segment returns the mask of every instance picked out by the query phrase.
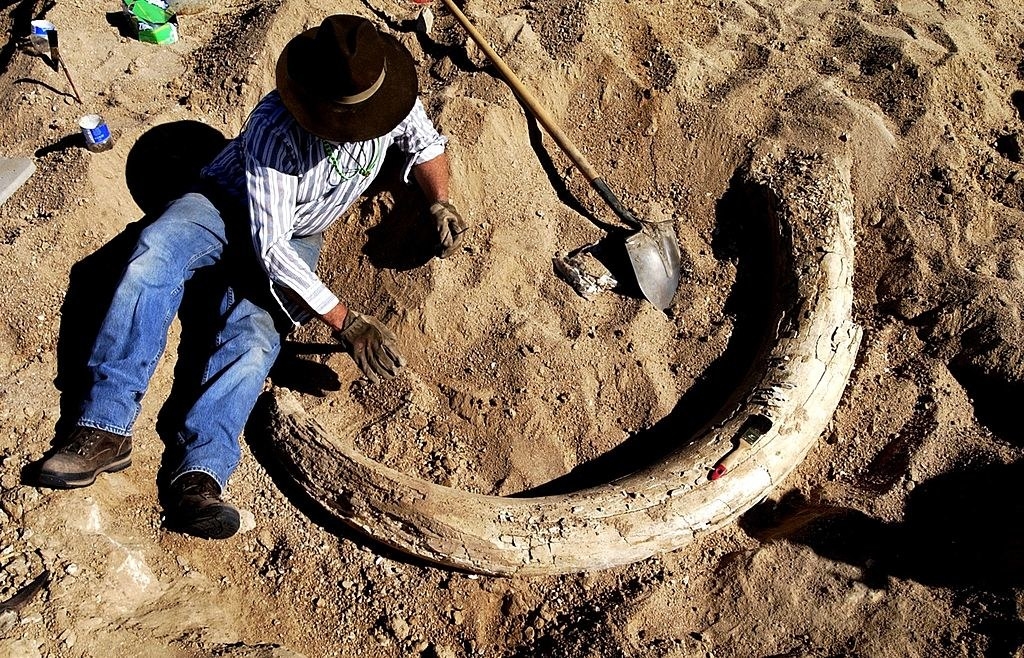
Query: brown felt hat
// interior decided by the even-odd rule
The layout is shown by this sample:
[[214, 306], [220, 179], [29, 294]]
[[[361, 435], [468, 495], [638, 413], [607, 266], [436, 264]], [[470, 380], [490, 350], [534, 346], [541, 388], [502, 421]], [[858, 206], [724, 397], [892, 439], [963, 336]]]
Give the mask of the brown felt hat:
[[284, 105], [305, 130], [326, 140], [337, 142], [368, 140], [388, 133], [406, 117], [413, 107], [418, 91], [414, 61], [408, 50], [395, 37], [380, 33], [368, 19], [349, 15], [334, 15], [325, 19], [319, 27], [307, 30], [289, 41], [278, 60], [276, 70], [276, 85]]

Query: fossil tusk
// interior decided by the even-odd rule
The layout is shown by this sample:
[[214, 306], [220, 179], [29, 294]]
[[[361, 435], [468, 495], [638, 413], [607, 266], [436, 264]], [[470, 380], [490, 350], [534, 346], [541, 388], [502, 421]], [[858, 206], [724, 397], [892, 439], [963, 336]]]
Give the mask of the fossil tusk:
[[[848, 165], [830, 157], [776, 149], [760, 154], [746, 172], [747, 180], [764, 190], [772, 210], [782, 285], [778, 286], [777, 336], [754, 365], [739, 401], [695, 437], [680, 437], [679, 447], [662, 461], [612, 482], [563, 495], [529, 498], [511, 498], [473, 494], [418, 480], [371, 460], [337, 441], [286, 391], [276, 388], [270, 404], [270, 431], [285, 468], [305, 492], [333, 516], [384, 544], [428, 561], [476, 573], [499, 575], [544, 575], [600, 569], [629, 563], [684, 546], [695, 536], [724, 525], [761, 500], [800, 463], [830, 422], [852, 371], [863, 330], [851, 320], [854, 255], [853, 202]], [[711, 481], [707, 474], [738, 446], [744, 449], [729, 458], [727, 473]]]

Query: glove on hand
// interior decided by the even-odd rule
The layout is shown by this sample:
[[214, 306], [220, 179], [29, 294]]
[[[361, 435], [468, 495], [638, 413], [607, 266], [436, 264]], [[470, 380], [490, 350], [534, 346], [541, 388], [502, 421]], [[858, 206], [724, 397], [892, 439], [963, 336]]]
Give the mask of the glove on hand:
[[395, 350], [396, 337], [390, 330], [373, 316], [360, 314], [349, 309], [341, 329], [332, 332], [333, 336], [351, 356], [364, 375], [373, 383], [377, 383], [382, 379], [391, 379], [405, 363], [404, 358]]
[[429, 210], [434, 221], [439, 238], [441, 247], [440, 258], [446, 258], [455, 252], [461, 245], [468, 227], [452, 203], [445, 201], [440, 201], [432, 204]]

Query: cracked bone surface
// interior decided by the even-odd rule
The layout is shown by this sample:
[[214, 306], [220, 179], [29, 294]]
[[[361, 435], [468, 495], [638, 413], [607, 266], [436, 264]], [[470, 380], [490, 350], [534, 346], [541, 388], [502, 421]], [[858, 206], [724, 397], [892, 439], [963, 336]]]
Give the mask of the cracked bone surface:
[[[377, 463], [332, 437], [331, 433], [306, 413], [292, 393], [276, 388], [270, 402], [270, 433], [284, 468], [306, 494], [335, 518], [386, 545], [428, 561], [471, 572], [495, 575], [545, 575], [601, 569], [626, 564], [686, 545], [695, 536], [724, 525], [761, 500], [802, 461], [828, 425], [850, 377], [863, 331], [851, 320], [854, 265], [853, 202], [848, 165], [832, 157], [774, 148], [755, 156], [744, 177], [763, 194], [770, 207], [779, 274], [773, 322], [777, 334], [767, 342], [733, 404], [694, 437], [679, 436], [679, 445], [660, 461], [615, 481], [562, 495], [512, 498], [474, 494], [419, 480]], [[753, 443], [736, 458], [724, 477], [709, 481], [708, 473], [734, 446], [753, 418], [767, 419]]]

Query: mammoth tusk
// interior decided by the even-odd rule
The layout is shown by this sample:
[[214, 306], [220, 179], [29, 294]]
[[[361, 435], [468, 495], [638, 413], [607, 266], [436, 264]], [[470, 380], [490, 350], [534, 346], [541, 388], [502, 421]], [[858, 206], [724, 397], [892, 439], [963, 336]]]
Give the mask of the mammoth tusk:
[[286, 469], [308, 495], [336, 518], [385, 544], [428, 561], [476, 573], [496, 575], [544, 575], [600, 569], [629, 563], [684, 546], [695, 536], [722, 526], [761, 500], [800, 463], [819, 438], [834, 413], [851, 373], [863, 331], [851, 320], [854, 255], [853, 200], [848, 167], [822, 155], [775, 151], [760, 155], [746, 172], [747, 180], [764, 190], [772, 211], [781, 283], [777, 291], [777, 336], [755, 363], [738, 404], [722, 411], [718, 419], [693, 437], [680, 437], [679, 446], [663, 460], [615, 481], [562, 495], [514, 498], [473, 494], [419, 480], [378, 463], [337, 442], [287, 391], [276, 388], [269, 407], [272, 442]]

